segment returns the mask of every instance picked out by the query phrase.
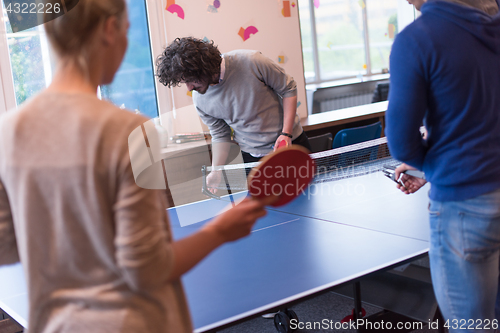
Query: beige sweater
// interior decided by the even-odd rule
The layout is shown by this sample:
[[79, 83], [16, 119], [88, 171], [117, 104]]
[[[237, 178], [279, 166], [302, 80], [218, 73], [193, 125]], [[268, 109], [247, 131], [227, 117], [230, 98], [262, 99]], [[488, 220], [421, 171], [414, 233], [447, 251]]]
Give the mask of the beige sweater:
[[174, 260], [163, 192], [138, 188], [134, 181], [128, 150], [128, 135], [148, 119], [120, 109], [89, 94], [59, 94], [43, 92], [23, 105], [19, 110], [9, 112], [0, 117], [0, 265], [21, 261], [25, 271], [29, 294], [29, 332], [86, 332], [170, 332], [179, 333], [192, 331], [188, 310], [180, 281], [168, 284], [167, 279]]

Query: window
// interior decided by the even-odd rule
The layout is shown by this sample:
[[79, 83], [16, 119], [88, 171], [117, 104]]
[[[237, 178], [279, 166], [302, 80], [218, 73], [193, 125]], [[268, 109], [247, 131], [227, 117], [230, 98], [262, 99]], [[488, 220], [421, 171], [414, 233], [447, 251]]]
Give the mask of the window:
[[301, 28], [301, 33], [306, 83], [318, 83], [326, 81], [356, 77], [368, 76], [387, 72], [389, 67], [389, 55], [393, 40], [398, 31], [398, 12], [401, 5], [401, 0], [298, 0]]
[[39, 26], [21, 32], [13, 33], [9, 23], [9, 19], [4, 7], [2, 12], [7, 34], [7, 41], [10, 57], [10, 63], [12, 70], [16, 104], [20, 104], [44, 88], [50, 81], [52, 75], [50, 65], [50, 61], [48, 47], [43, 28]]
[[[129, 109], [137, 111], [151, 118], [158, 116], [158, 109], [156, 101], [155, 85], [153, 73], [153, 65], [150, 47], [145, 1], [127, 0], [129, 19], [131, 24], [128, 35], [129, 41], [129, 46], [123, 62], [112, 83], [99, 89], [102, 98], [107, 99], [119, 106], [123, 106]], [[9, 47], [10, 65], [12, 70], [16, 104], [20, 104], [50, 84], [53, 72], [52, 60], [53, 60], [45, 34], [43, 26], [38, 26], [21, 32], [13, 33], [4, 6], [3, 9], [3, 18], [7, 33], [7, 43]]]
[[116, 74], [113, 82], [109, 85], [101, 87], [101, 93], [102, 97], [111, 101], [118, 106], [123, 106], [131, 110], [135, 110], [148, 117], [153, 118], [158, 116], [158, 109], [156, 96], [154, 75], [146, 11], [145, 1], [127, 0], [130, 27], [128, 35], [128, 49], [120, 68]]

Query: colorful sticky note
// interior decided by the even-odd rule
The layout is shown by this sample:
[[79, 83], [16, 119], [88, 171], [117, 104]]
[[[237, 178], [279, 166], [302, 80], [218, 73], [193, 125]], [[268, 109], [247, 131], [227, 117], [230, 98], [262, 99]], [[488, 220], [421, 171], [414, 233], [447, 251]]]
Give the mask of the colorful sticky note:
[[366, 6], [365, 1], [363, 0], [359, 0], [358, 3], [360, 6], [360, 7], [364, 9]]
[[220, 1], [218, 0], [214, 0], [213, 5], [214, 7], [218, 9], [220, 6]]
[[330, 50], [333, 45], [332, 41], [331, 43], [330, 41], [327, 45], [327, 46]]
[[363, 69], [367, 69], [367, 65], [365, 64], [363, 64]]
[[301, 102], [299, 100], [297, 103], [297, 109], [301, 104]]
[[284, 55], [280, 55], [279, 57], [278, 55], [278, 63], [283, 64], [285, 63], [285, 57]]
[[175, 13], [177, 14], [179, 18], [184, 19], [184, 10], [180, 6], [176, 4], [171, 4], [173, 5], [168, 6], [166, 10], [170, 12], [171, 13]]
[[205, 36], [203, 39], [203, 41], [207, 43], [211, 41]]
[[296, 5], [293, 1], [291, 5], [293, 6], [291, 7], [293, 7], [297, 6]]
[[284, 17], [289, 17], [291, 16], [290, 7], [290, 1], [283, 1], [283, 6], [282, 13]]
[[218, 12], [217, 8], [216, 8], [212, 5], [208, 5], [207, 10], [208, 12], [212, 13], [216, 13]]
[[319, 0], [314, 0], [314, 6], [317, 8], [319, 8], [320, 3]]
[[245, 35], [244, 37], [245, 29], [242, 27], [240, 27], [240, 29], [238, 33], [243, 40], [244, 42], [245, 40]]
[[192, 91], [187, 91], [187, 95], [190, 97], [192, 97]]
[[249, 38], [251, 34], [254, 34], [258, 32], [258, 29], [254, 26], [250, 26], [245, 29], [242, 26], [237, 34], [241, 36], [244, 42], [245, 41]]
[[167, 11], [170, 6], [175, 4], [175, 0], [167, 0], [166, 6], [165, 8]]

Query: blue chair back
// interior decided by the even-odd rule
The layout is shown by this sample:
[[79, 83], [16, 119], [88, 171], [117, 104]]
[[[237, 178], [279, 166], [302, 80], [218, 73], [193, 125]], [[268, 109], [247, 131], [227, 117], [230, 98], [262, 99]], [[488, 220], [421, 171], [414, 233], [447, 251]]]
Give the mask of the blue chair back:
[[333, 142], [333, 148], [337, 148], [358, 143], [375, 139], [380, 138], [381, 134], [382, 126], [380, 121], [370, 125], [353, 128], [344, 129], [338, 132], [335, 136]]

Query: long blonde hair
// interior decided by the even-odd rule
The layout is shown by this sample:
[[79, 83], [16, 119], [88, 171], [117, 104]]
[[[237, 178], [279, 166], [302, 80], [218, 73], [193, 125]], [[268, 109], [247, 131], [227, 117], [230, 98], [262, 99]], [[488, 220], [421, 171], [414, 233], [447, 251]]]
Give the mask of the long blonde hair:
[[[67, 13], [54, 19], [46, 15], [44, 18], [45, 22], [45, 30], [49, 41], [53, 49], [61, 61], [72, 62], [79, 67], [84, 73], [88, 73], [89, 51], [89, 47], [97, 29], [106, 19], [112, 16], [122, 17], [126, 9], [125, 0], [62, 0], [64, 9], [73, 8]], [[47, 2], [60, 3], [60, 0], [50, 0]]]

